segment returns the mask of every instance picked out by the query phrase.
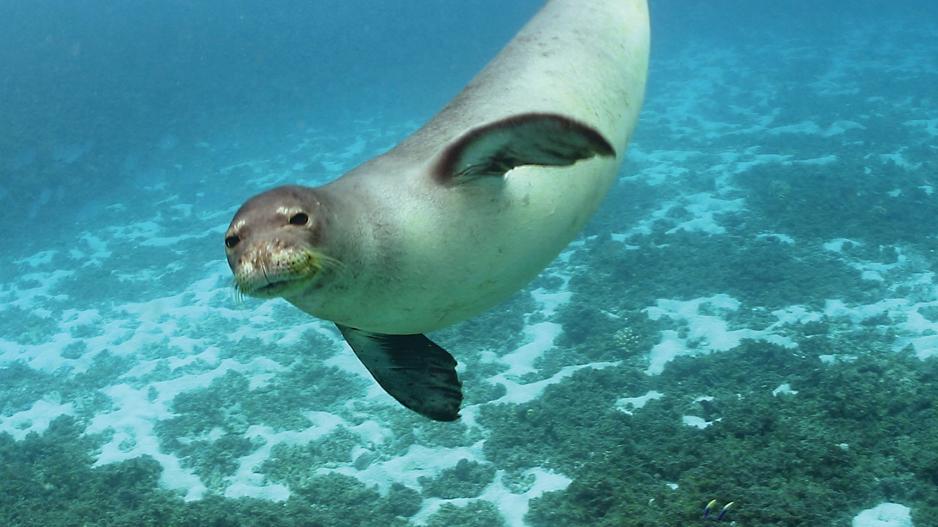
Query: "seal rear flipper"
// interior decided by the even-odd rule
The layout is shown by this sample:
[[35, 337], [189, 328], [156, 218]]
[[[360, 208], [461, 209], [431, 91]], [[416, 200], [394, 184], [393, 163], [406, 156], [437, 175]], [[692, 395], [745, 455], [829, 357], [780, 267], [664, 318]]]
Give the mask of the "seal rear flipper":
[[526, 165], [557, 166], [569, 166], [578, 161], [596, 156], [614, 156], [615, 152], [610, 143], [594, 128], [558, 114], [540, 113], [525, 113], [500, 120], [469, 131], [444, 150], [434, 171], [435, 179], [444, 184], [458, 183], [484, 176], [502, 176], [515, 167]]
[[393, 335], [373, 333], [336, 324], [338, 328], [350, 346], [381, 387], [404, 406], [431, 419], [439, 421], [452, 421], [459, 418], [459, 410], [462, 399], [461, 384], [456, 374], [456, 361], [449, 353], [422, 334], [404, 335]]

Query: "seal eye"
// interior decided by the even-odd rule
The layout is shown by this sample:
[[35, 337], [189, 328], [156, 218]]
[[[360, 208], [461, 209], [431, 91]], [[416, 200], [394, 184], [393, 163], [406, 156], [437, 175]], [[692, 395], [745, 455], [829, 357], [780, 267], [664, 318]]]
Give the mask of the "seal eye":
[[240, 237], [236, 235], [230, 235], [225, 238], [225, 244], [227, 248], [232, 248], [236, 246], [240, 241]]
[[297, 213], [290, 217], [289, 223], [296, 226], [303, 226], [307, 224], [309, 220], [309, 218], [307, 214], [301, 212]]

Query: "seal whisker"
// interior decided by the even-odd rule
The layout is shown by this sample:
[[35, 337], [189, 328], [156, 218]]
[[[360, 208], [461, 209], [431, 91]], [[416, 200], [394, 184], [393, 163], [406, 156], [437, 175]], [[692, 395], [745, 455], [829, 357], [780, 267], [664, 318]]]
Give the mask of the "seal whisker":
[[340, 260], [336, 258], [320, 254], [316, 256], [321, 264], [319, 266], [321, 270], [338, 271], [339, 275], [343, 273], [347, 270], [347, 266]]
[[244, 291], [242, 286], [237, 279], [233, 279], [231, 284], [233, 297], [234, 301], [238, 304], [243, 304], [244, 298], [246, 295]]

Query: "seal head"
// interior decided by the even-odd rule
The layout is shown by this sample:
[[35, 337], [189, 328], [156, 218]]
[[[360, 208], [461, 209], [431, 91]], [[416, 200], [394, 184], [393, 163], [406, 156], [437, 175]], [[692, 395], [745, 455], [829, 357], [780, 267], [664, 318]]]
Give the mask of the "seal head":
[[260, 298], [270, 298], [286, 296], [315, 286], [321, 277], [323, 269], [331, 259], [320, 250], [326, 223], [322, 197], [314, 189], [300, 186], [284, 186], [275, 188], [254, 197], [243, 204], [234, 217], [225, 234], [226, 257], [234, 276], [235, 287], [243, 294]]

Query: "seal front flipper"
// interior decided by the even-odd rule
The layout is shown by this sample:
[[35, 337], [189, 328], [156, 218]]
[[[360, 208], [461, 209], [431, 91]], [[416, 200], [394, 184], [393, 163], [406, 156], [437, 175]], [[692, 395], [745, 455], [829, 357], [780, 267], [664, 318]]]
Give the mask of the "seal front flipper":
[[337, 327], [353, 350], [381, 387], [404, 406], [431, 419], [439, 421], [452, 421], [459, 418], [459, 410], [462, 399], [461, 386], [455, 371], [456, 361], [449, 353], [422, 334], [402, 335], [393, 335], [373, 333], [336, 324]]
[[459, 183], [483, 176], [502, 176], [511, 169], [522, 165], [569, 166], [580, 160], [597, 156], [615, 156], [614, 148], [598, 131], [587, 125], [561, 115], [545, 113], [526, 113], [500, 120], [469, 131], [444, 150], [434, 172], [435, 178], [443, 184]]

